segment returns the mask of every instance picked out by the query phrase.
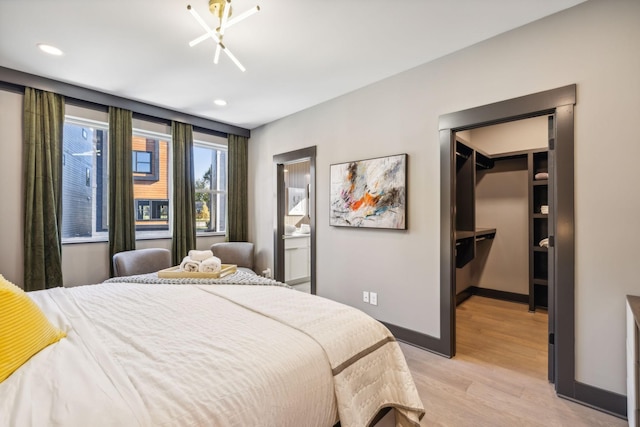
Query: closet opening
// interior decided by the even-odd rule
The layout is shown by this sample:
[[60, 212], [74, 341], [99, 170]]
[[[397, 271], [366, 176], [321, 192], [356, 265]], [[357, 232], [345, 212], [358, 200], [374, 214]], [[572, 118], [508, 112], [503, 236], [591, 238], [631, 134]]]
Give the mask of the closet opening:
[[548, 283], [549, 271], [553, 271], [553, 259], [549, 259], [548, 245], [549, 219], [554, 211], [549, 207], [548, 186], [549, 179], [548, 146], [551, 116], [541, 116], [463, 131], [455, 133], [456, 167], [456, 247], [455, 251], [456, 333], [457, 354], [537, 380], [549, 378], [547, 338], [548, 326]]
[[[544, 240], [543, 234], [548, 237], [549, 246], [545, 255], [544, 249], [535, 249], [533, 244], [529, 245], [535, 259], [545, 258], [551, 262], [546, 267], [548, 328], [545, 332], [548, 358], [548, 380], [554, 383], [557, 394], [566, 397], [575, 398], [578, 383], [575, 378], [575, 322], [574, 318], [575, 308], [574, 294], [575, 284], [574, 262], [575, 256], [574, 221], [574, 124], [573, 113], [576, 97], [576, 85], [563, 87], [440, 116], [439, 123], [441, 155], [441, 179], [440, 300], [441, 304], [440, 335], [435, 351], [450, 357], [456, 355], [456, 315], [458, 268], [462, 263], [458, 257], [482, 260], [483, 251], [492, 251], [498, 247], [495, 238], [501, 235], [501, 230], [489, 223], [477, 224], [463, 223], [475, 217], [475, 202], [472, 208], [473, 215], [457, 214], [465, 206], [458, 194], [458, 177], [476, 173], [476, 160], [493, 157], [470, 147], [458, 149], [457, 141], [465, 132], [493, 125], [540, 117], [548, 117], [547, 198], [546, 205], [539, 194], [532, 203], [549, 206], [546, 229], [538, 225], [532, 239]], [[527, 174], [529, 174], [529, 160], [534, 161], [533, 153], [518, 153], [519, 149], [502, 152], [516, 161], [519, 155], [527, 154]], [[473, 160], [473, 170], [461, 161], [456, 151]], [[542, 296], [536, 301], [534, 292], [533, 307], [542, 314]], [[494, 240], [490, 238], [492, 233], [483, 236], [482, 227], [495, 230]], [[539, 215], [545, 215], [541, 212], [533, 212], [531, 222]], [[543, 266], [533, 273], [543, 273]], [[538, 289], [545, 284], [537, 281]], [[531, 300], [527, 291], [527, 303]]]

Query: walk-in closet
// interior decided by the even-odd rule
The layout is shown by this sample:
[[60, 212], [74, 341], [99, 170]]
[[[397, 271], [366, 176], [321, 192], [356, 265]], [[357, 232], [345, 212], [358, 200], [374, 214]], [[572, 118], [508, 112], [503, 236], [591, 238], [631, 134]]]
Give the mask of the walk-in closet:
[[549, 259], [548, 254], [549, 219], [552, 214], [549, 207], [549, 117], [542, 116], [464, 131], [456, 133], [455, 173], [456, 225], [456, 260], [457, 354], [482, 358], [498, 363], [515, 364], [538, 375], [546, 376], [547, 360], [547, 323]]

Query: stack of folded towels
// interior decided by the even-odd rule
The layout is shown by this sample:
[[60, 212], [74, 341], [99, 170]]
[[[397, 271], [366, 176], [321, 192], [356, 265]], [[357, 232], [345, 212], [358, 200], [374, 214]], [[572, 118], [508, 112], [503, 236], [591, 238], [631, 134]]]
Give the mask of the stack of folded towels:
[[548, 172], [539, 172], [534, 175], [534, 180], [545, 180], [549, 179], [549, 175]]
[[549, 206], [547, 205], [542, 205], [540, 209], [541, 213], [544, 214], [548, 214], [549, 212]]
[[205, 250], [201, 251], [195, 250], [190, 250], [188, 256], [184, 257], [180, 265], [180, 270], [188, 272], [194, 272], [215, 273], [221, 271], [222, 264], [220, 259], [214, 256], [211, 250]]

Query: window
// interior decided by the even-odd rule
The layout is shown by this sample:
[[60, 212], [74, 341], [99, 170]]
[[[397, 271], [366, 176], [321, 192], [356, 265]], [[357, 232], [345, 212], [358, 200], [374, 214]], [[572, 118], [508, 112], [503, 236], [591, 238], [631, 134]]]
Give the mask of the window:
[[151, 163], [153, 153], [146, 151], [135, 151], [134, 149], [132, 162], [133, 168], [133, 172], [136, 173], [151, 174], [152, 170]]
[[169, 221], [170, 198], [169, 194], [171, 186], [170, 177], [170, 136], [157, 133], [134, 129], [132, 143], [132, 164], [134, 183], [134, 204], [136, 224], [136, 237], [168, 237], [170, 228]]
[[63, 163], [62, 190], [63, 215], [62, 222], [62, 239], [64, 243], [76, 241], [97, 240], [108, 240], [108, 179], [108, 151], [108, 123], [88, 120], [67, 116], [64, 123], [63, 136], [62, 159]]
[[169, 200], [136, 200], [136, 220], [139, 221], [168, 220], [168, 216]]
[[167, 160], [166, 154], [168, 151], [167, 141], [169, 140], [169, 135], [159, 135], [154, 137], [144, 136], [149, 135], [142, 131], [134, 130], [132, 145], [132, 167], [134, 182], [145, 181], [152, 181], [156, 182], [160, 180], [160, 168], [166, 166], [160, 164], [161, 158], [161, 154], [166, 156], [161, 159]]
[[226, 227], [227, 185], [227, 148], [219, 145], [195, 141], [193, 151], [194, 161], [196, 196], [196, 233], [213, 232], [224, 232]]

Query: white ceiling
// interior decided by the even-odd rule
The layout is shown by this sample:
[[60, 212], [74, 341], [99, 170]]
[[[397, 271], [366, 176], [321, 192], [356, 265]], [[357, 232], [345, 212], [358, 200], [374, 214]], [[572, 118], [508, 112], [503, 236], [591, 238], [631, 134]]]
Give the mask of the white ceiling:
[[[210, 39], [192, 48], [187, 42], [205, 33], [186, 9], [190, 3], [212, 27], [216, 25], [205, 0], [0, 0], [0, 66], [26, 72], [250, 129], [307, 108], [585, 1], [582, 0], [232, 0], [235, 16], [259, 3], [262, 11], [228, 29], [224, 42], [248, 70], [243, 73], [223, 54], [218, 65], [213, 64], [214, 42]], [[48, 56], [35, 47], [39, 43], [52, 44], [65, 52], [61, 57]], [[217, 97], [229, 101], [225, 108], [212, 103]]]

